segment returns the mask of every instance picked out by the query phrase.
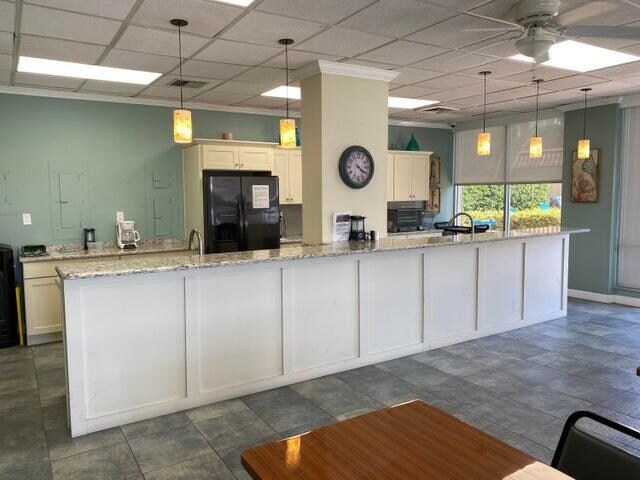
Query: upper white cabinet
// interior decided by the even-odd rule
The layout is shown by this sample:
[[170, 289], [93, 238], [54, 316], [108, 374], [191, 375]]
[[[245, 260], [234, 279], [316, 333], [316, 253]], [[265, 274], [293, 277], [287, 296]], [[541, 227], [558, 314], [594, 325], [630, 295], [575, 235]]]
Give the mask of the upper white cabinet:
[[301, 151], [297, 149], [288, 150], [286, 149], [276, 149], [274, 153], [274, 165], [273, 174], [279, 177], [280, 200], [280, 204], [302, 204], [302, 160]]
[[239, 169], [242, 170], [265, 171], [273, 171], [273, 163], [274, 153], [272, 148], [258, 147], [245, 147], [241, 146], [238, 147]]
[[261, 171], [273, 171], [274, 153], [272, 144], [257, 144], [236, 142], [235, 145], [228, 141], [222, 141], [197, 145], [195, 148], [200, 149], [201, 163], [202, 170], [238, 170]]
[[239, 169], [240, 164], [238, 147], [223, 145], [217, 145], [202, 145], [202, 163], [203, 169], [211, 170], [215, 169], [232, 170]]
[[[388, 181], [388, 201], [428, 201], [429, 169], [429, 162], [430, 154], [427, 152], [398, 152], [398, 153], [388, 153], [388, 163], [393, 166], [388, 166], [390, 173], [387, 175], [393, 179]], [[393, 190], [391, 195], [389, 183], [392, 180]]]

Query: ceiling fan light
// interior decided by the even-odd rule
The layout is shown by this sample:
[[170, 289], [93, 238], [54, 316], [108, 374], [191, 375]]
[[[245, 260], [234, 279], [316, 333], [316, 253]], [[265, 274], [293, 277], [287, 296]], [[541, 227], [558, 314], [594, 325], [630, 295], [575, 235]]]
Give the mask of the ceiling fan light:
[[487, 156], [491, 154], [491, 134], [487, 132], [479, 132], [477, 139], [477, 155], [482, 156]]
[[590, 141], [589, 139], [581, 139], [578, 143], [578, 150], [577, 154], [579, 159], [587, 159], [589, 158], [591, 154]]
[[541, 158], [543, 154], [543, 141], [542, 137], [536, 137], [538, 136], [530, 138], [529, 153], [530, 158]]
[[174, 110], [173, 133], [175, 143], [182, 144], [191, 143], [192, 139], [192, 118], [190, 110], [177, 109]]
[[286, 118], [280, 120], [280, 146], [284, 148], [296, 148], [296, 124], [295, 119]]

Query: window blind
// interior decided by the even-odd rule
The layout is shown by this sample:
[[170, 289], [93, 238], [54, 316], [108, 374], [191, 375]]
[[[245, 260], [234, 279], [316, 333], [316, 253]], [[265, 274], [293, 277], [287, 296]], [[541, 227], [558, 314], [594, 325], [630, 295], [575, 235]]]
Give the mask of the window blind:
[[640, 107], [624, 108], [623, 119], [623, 133], [620, 204], [620, 219], [618, 258], [618, 285], [625, 288], [640, 289], [640, 215], [638, 215], [638, 207], [640, 203], [640, 138], [637, 134], [640, 129]]
[[457, 184], [500, 184], [505, 182], [505, 159], [506, 131], [505, 126], [487, 128], [487, 132], [491, 134], [491, 155], [485, 156], [479, 156], [476, 152], [477, 135], [482, 130], [468, 130], [455, 133], [455, 180]]
[[538, 135], [543, 138], [543, 155], [539, 158], [529, 158], [529, 139], [535, 135], [535, 121], [514, 124], [509, 126], [509, 167], [507, 181], [511, 183], [553, 183], [562, 181], [563, 148], [564, 122], [562, 118], [551, 118], [538, 121]]

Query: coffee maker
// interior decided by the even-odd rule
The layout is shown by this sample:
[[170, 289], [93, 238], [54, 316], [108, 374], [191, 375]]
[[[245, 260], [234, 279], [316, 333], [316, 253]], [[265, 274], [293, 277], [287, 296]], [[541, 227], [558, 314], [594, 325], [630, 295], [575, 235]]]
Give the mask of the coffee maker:
[[364, 241], [367, 239], [365, 227], [365, 216], [349, 216], [351, 224], [349, 237], [349, 241]]
[[137, 249], [137, 242], [140, 241], [140, 236], [139, 232], [135, 230], [135, 221], [118, 221], [116, 224], [117, 241], [119, 248], [124, 249]]

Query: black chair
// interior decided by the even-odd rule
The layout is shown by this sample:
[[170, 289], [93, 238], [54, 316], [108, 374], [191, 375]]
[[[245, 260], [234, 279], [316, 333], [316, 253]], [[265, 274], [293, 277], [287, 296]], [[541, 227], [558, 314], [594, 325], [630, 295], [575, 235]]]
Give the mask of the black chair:
[[586, 418], [640, 441], [640, 432], [594, 413], [586, 411], [579, 411], [570, 415], [565, 424], [552, 461], [550, 465], [577, 480], [623, 480], [640, 479], [640, 458], [576, 426], [578, 420]]

